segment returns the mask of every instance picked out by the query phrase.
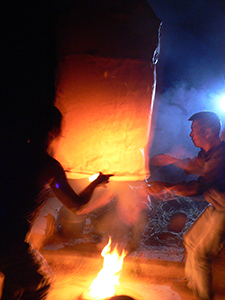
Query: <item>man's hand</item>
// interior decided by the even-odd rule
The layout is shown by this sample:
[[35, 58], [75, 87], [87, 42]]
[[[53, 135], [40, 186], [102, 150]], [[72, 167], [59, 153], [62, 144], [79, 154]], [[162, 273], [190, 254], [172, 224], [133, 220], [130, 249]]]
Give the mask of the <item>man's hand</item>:
[[160, 154], [153, 156], [150, 160], [150, 162], [155, 166], [164, 166], [168, 165], [173, 164], [178, 161], [178, 159], [174, 157], [167, 154]]
[[168, 189], [168, 187], [167, 183], [159, 181], [154, 181], [147, 183], [145, 187], [150, 194], [153, 193], [159, 193], [163, 191], [164, 190]]
[[109, 182], [109, 178], [115, 175], [113, 174], [104, 174], [100, 172], [98, 178], [97, 176], [96, 182], [98, 185], [103, 184], [105, 184]]
[[172, 192], [175, 192], [180, 195], [181, 195], [187, 191], [187, 186], [186, 188], [185, 182], [180, 182], [179, 184], [175, 184], [168, 189]]
[[194, 180], [187, 182], [183, 181], [178, 183], [179, 184], [175, 184], [168, 189], [169, 191], [177, 194], [183, 196], [187, 196], [187, 197], [191, 196], [195, 196], [199, 195], [198, 186], [198, 182]]

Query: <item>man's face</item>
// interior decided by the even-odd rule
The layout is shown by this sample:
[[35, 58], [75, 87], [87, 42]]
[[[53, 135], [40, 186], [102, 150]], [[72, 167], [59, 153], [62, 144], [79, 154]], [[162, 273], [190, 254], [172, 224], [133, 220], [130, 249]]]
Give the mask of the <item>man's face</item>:
[[204, 127], [200, 124], [199, 120], [195, 120], [194, 122], [193, 120], [191, 127], [191, 131], [190, 136], [195, 146], [199, 148], [204, 148], [204, 144], [205, 145], [207, 140], [206, 139], [206, 131]]

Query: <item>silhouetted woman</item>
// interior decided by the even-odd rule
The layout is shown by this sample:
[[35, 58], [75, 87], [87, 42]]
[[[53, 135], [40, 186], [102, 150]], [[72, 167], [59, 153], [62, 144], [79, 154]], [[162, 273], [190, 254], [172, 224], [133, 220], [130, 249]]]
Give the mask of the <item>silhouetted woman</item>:
[[27, 142], [4, 152], [1, 156], [0, 208], [0, 271], [5, 275], [1, 300], [28, 300], [45, 299], [52, 283], [53, 273], [45, 260], [37, 250], [33, 249], [27, 240], [27, 235], [34, 221], [48, 198], [50, 191], [71, 211], [75, 212], [84, 205], [88, 203], [94, 190], [98, 185], [108, 182], [110, 175], [104, 175], [100, 173], [97, 179], [90, 184], [87, 188], [78, 195], [74, 191], [69, 184], [64, 171], [60, 163], [48, 154], [48, 150], [53, 141], [60, 136], [61, 130], [62, 115], [56, 107], [49, 105], [37, 109], [30, 120], [27, 130]]

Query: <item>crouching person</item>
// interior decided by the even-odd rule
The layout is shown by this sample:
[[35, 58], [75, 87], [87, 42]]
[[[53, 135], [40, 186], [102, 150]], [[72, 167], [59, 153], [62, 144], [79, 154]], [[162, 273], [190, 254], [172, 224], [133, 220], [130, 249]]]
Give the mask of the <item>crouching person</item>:
[[147, 188], [150, 193], [160, 193], [164, 191], [175, 193], [182, 196], [198, 196], [203, 195], [208, 204], [206, 208], [184, 235], [184, 243], [187, 253], [185, 268], [187, 287], [193, 291], [196, 299], [206, 300], [210, 300], [214, 299], [214, 295], [212, 273], [212, 261], [214, 257], [218, 255], [221, 243], [225, 237], [225, 142], [220, 140], [220, 121], [215, 113], [203, 111], [195, 114], [189, 119], [192, 123], [190, 136], [195, 146], [200, 148], [198, 155], [191, 159], [178, 159], [169, 155], [158, 155], [150, 159], [154, 165], [160, 166], [172, 164], [182, 169], [187, 173], [199, 175], [197, 179], [186, 182], [182, 182], [175, 184], [154, 181], [148, 184]]
[[29, 244], [27, 236], [30, 229], [52, 191], [59, 200], [69, 209], [74, 213], [88, 203], [96, 187], [109, 181], [110, 175], [105, 175], [101, 173], [96, 180], [91, 183], [78, 195], [71, 187], [68, 182], [64, 171], [60, 163], [49, 155], [48, 150], [53, 141], [60, 136], [62, 116], [59, 110], [55, 107], [50, 105], [42, 107], [36, 110], [29, 122], [29, 130], [27, 130], [27, 136], [26, 143], [21, 143], [9, 149], [2, 150], [0, 157], [1, 169], [0, 192], [0, 270], [4, 275], [4, 279], [1, 300], [33, 300], [46, 299], [48, 293], [53, 281], [53, 272], [42, 255]]

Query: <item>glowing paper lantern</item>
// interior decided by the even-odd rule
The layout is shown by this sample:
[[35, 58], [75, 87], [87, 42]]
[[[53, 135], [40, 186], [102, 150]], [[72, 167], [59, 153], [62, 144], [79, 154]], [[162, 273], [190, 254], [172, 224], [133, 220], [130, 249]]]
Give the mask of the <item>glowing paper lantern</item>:
[[148, 143], [153, 100], [152, 95], [155, 82], [153, 57], [158, 45], [158, 32], [160, 22], [149, 6], [147, 1], [99, 1], [92, 3], [88, 1], [76, 2], [67, 10], [61, 20], [59, 34], [59, 55], [60, 61], [58, 75], [56, 105], [62, 112], [65, 119], [63, 135], [55, 155], [65, 169], [70, 171], [67, 177], [76, 179], [94, 174], [99, 171], [115, 174], [113, 180], [143, 180], [148, 172], [148, 165], [145, 154]]

